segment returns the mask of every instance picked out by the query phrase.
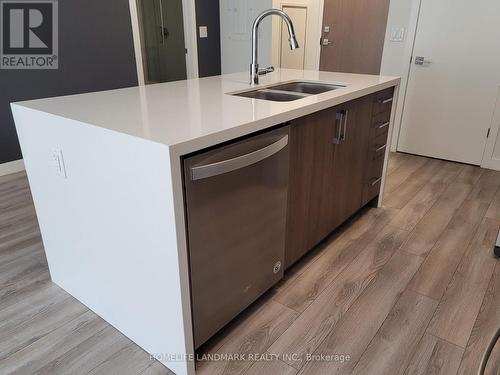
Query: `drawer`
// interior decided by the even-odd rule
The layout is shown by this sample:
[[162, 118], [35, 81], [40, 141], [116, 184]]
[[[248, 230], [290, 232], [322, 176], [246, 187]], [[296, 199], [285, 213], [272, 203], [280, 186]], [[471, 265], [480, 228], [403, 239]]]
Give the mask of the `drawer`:
[[374, 95], [373, 116], [383, 112], [390, 112], [392, 107], [394, 88], [391, 88], [381, 91], [375, 94]]
[[371, 200], [378, 195], [380, 190], [381, 184], [384, 161], [384, 157], [379, 157], [371, 160], [365, 177], [365, 184], [363, 194], [363, 204], [365, 204]]
[[374, 115], [372, 121], [370, 134], [372, 138], [375, 137], [379, 136], [383, 134], [387, 134], [390, 124], [390, 117], [391, 113], [389, 112], [381, 112], [380, 114]]
[[366, 184], [366, 186], [363, 195], [363, 205], [364, 205], [379, 195], [381, 186], [381, 179], [377, 179], [379, 180], [374, 180], [373, 182]]
[[376, 158], [372, 158], [372, 159], [368, 161], [368, 165], [365, 182], [370, 183], [376, 180], [382, 176], [383, 166], [384, 162], [384, 158], [382, 157], [378, 157]]
[[387, 146], [387, 132], [386, 132], [376, 137], [372, 138], [370, 142], [370, 155], [369, 160], [373, 160], [379, 158], [383, 158], [385, 154]]

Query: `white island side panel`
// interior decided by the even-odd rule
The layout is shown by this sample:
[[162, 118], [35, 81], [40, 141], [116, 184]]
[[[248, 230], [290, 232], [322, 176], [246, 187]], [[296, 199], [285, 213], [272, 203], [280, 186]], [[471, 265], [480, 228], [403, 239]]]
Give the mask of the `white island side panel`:
[[[149, 353], [163, 356], [192, 354], [193, 349], [186, 254], [179, 255], [178, 248], [185, 249], [185, 244], [178, 245], [178, 236], [185, 231], [176, 227], [170, 156], [167, 146], [23, 107], [12, 105], [13, 112], [39, 222], [52, 280], [131, 339]], [[194, 362], [182, 359], [167, 361], [164, 356], [162, 362], [178, 375], [194, 374]], [[57, 174], [51, 160], [54, 148], [62, 151], [67, 178]]]

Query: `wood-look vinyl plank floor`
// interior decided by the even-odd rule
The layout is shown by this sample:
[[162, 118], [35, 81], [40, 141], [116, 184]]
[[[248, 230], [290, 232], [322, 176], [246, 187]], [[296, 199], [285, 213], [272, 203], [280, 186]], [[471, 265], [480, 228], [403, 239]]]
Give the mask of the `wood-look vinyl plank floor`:
[[404, 250], [417, 255], [426, 256], [433, 247], [459, 207], [460, 207], [472, 189], [472, 185], [466, 184], [451, 184], [446, 189], [439, 200], [435, 203], [418, 223], [415, 227], [408, 239]]
[[387, 173], [391, 175], [394, 171], [400, 167], [404, 160], [411, 158], [411, 155], [402, 153], [394, 153], [390, 159], [389, 157], [387, 168]]
[[275, 300], [299, 312], [303, 312], [317, 297], [368, 244], [373, 241], [380, 231], [390, 220], [394, 215], [393, 211], [377, 210], [372, 210], [356, 222], [337, 239], [324, 249], [324, 254], [316, 259], [306, 272], [302, 274], [274, 297]]
[[[361, 293], [376, 279], [379, 271], [389, 260], [401, 245], [408, 234], [407, 232], [387, 226], [379, 234], [375, 239], [338, 277], [300, 316], [291, 326], [271, 347], [268, 352], [278, 355], [290, 365], [299, 369], [303, 365], [307, 355], [313, 353], [334, 327]], [[294, 357], [283, 359], [290, 354], [294, 354]]]
[[252, 366], [246, 373], [246, 375], [296, 375], [298, 371], [294, 368], [279, 360], [279, 359], [277, 360], [265, 361], [261, 361], [255, 362]]
[[[437, 160], [430, 160], [414, 172], [399, 186], [395, 189], [391, 190], [386, 196], [384, 202], [384, 206], [394, 208], [401, 209], [421, 190], [423, 186], [429, 182], [434, 175], [440, 171], [445, 164], [445, 162]], [[389, 181], [393, 181], [389, 177]]]
[[[403, 292], [407, 284], [420, 265], [422, 260], [420, 257], [401, 252], [397, 252], [378, 274], [376, 280], [369, 285], [347, 311], [314, 352], [310, 361], [306, 362], [299, 373], [307, 375], [318, 374], [350, 374], [356, 364], [387, 317], [394, 304]], [[336, 361], [334, 355], [340, 355], [349, 356], [349, 361]], [[322, 360], [323, 356], [333, 356]]]
[[128, 344], [120, 349], [91, 370], [88, 374], [95, 375], [121, 375], [125, 373], [129, 373], [136, 374], [144, 371], [151, 366], [151, 361], [148, 354], [141, 348], [129, 340], [127, 338]]
[[159, 362], [154, 362], [154, 363], [140, 373], [140, 375], [175, 375], [174, 373], [169, 370]]
[[492, 257], [492, 252], [500, 227], [500, 222], [493, 219], [485, 218], [478, 229], [443, 296], [428, 329], [430, 333], [454, 344], [465, 348], [478, 314], [497, 261]]
[[361, 375], [369, 373], [376, 373], [399, 374], [403, 372], [412, 357], [417, 346], [434, 312], [437, 305], [437, 301], [425, 296], [409, 291], [405, 291], [392, 310], [382, 326], [371, 342], [354, 369], [352, 374], [357, 375]]
[[[460, 375], [467, 375], [477, 371], [481, 358], [493, 334], [500, 324], [500, 263], [497, 262], [493, 275], [491, 279], [483, 301], [467, 344], [458, 373]], [[492, 361], [496, 370], [500, 370], [500, 358]]]
[[494, 197], [500, 185], [500, 172], [491, 170], [484, 170], [477, 182], [474, 186], [474, 188], [469, 197], [469, 199], [477, 199], [483, 202], [492, 203]]
[[496, 193], [493, 200], [490, 205], [486, 214], [486, 217], [494, 219], [500, 220], [500, 188], [499, 188]]
[[261, 355], [265, 353], [274, 341], [284, 333], [298, 316], [299, 313], [269, 298], [264, 301], [259, 301], [239, 318], [240, 324], [234, 324], [229, 333], [224, 335], [222, 341], [224, 343], [215, 350], [212, 348], [208, 350], [200, 350], [199, 357], [206, 356], [210, 354], [226, 355], [235, 353], [243, 354], [244, 358], [234, 360], [222, 361], [210, 361], [212, 360], [200, 361], [197, 364], [197, 374], [239, 374], [243, 373], [251, 367], [253, 363], [248, 357], [255, 354]]
[[[500, 222], [500, 172], [485, 170], [472, 166], [398, 153], [389, 159], [384, 209], [366, 209], [349, 221], [290, 269], [284, 280], [222, 330], [201, 349], [200, 353], [217, 353], [262, 354], [261, 360], [197, 362], [197, 374], [293, 375], [297, 374], [450, 375], [474, 375], [489, 337], [500, 323], [500, 264], [491, 258], [491, 250]], [[50, 281], [47, 265], [29, 186], [25, 172], [0, 177], [0, 374], [70, 374], [171, 375], [170, 371], [123, 335]], [[500, 372], [500, 345], [496, 347], [488, 368], [488, 375]], [[306, 355], [340, 354], [345, 356], [326, 359]]]
[[415, 351], [413, 357], [403, 375], [443, 375], [456, 374], [460, 364], [464, 349], [434, 336], [426, 333], [420, 342], [418, 347]]
[[463, 255], [483, 218], [489, 205], [476, 200], [467, 200], [455, 213], [451, 221], [442, 233], [417, 273], [409, 285], [409, 289], [416, 291], [435, 299], [440, 300], [453, 276], [461, 260]]
[[426, 185], [403, 207], [392, 221], [391, 224], [405, 230], [413, 230], [418, 223], [444, 192], [447, 187], [444, 183], [430, 183]]
[[385, 193], [388, 194], [392, 192], [400, 186], [414, 173], [427, 163], [432, 164], [432, 160], [422, 157], [418, 156], [408, 155], [409, 157], [405, 158], [399, 165], [390, 175], [391, 178], [386, 181], [385, 189]]
[[485, 170], [477, 167], [475, 166], [469, 165], [465, 164], [467, 165], [464, 165], [462, 170], [458, 176], [455, 182], [468, 184], [475, 185]]

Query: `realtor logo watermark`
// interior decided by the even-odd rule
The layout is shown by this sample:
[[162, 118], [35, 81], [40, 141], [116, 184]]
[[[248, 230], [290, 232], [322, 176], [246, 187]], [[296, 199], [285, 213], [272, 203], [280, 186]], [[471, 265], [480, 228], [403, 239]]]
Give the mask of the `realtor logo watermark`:
[[38, 0], [28, 1], [0, 0], [0, 20], [1, 24], [0, 49], [0, 69], [58, 69], [58, 0]]

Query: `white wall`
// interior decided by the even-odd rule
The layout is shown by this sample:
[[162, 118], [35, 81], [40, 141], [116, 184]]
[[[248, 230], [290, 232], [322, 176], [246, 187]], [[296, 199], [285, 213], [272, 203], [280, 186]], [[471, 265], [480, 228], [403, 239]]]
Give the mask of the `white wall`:
[[[392, 138], [391, 147], [391, 151], [395, 151], [396, 149], [402, 115], [402, 111], [404, 104], [404, 98], [409, 69], [409, 63], [412, 53], [414, 39], [417, 23], [420, 4], [420, 0], [391, 0], [389, 10], [388, 19], [381, 68], [381, 75], [387, 75], [400, 76], [402, 79], [399, 94], [398, 106], [395, 118], [395, 123]], [[405, 28], [405, 33], [403, 41], [391, 41], [391, 35], [394, 28], [398, 29]]]
[[[251, 29], [253, 22], [257, 15], [263, 11], [272, 7], [272, 0], [220, 0], [221, 36], [221, 68], [223, 74], [248, 71], [251, 61]], [[259, 66], [266, 67], [271, 65], [271, 42], [272, 38], [271, 19], [266, 19], [260, 24], [259, 41]]]
[[[323, 0], [273, 0], [272, 2], [273, 8], [282, 9], [282, 5], [295, 5], [307, 7], [307, 16], [306, 39], [305, 45], [299, 47], [305, 49], [305, 54], [304, 69], [309, 70], [319, 70], [320, 50], [319, 40], [321, 36], [322, 21], [323, 15]], [[281, 21], [279, 17], [274, 17], [273, 22], [273, 34], [272, 57], [273, 66], [279, 66], [280, 56], [280, 29]]]

